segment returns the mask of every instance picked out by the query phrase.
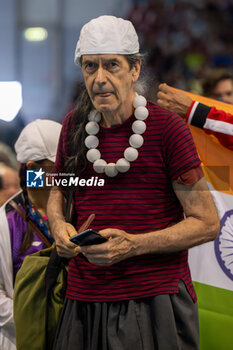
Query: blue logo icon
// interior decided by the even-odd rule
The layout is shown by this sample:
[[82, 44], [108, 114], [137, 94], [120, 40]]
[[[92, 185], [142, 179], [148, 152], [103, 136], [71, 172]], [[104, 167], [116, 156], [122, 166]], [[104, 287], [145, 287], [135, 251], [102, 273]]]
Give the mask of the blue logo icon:
[[45, 186], [44, 185], [44, 173], [45, 173], [42, 169], [38, 170], [27, 170], [27, 187], [37, 188]]

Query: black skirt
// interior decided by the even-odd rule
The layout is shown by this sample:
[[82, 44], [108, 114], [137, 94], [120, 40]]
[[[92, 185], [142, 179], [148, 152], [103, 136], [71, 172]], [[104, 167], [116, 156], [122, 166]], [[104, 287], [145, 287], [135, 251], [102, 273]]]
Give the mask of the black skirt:
[[54, 344], [53, 350], [157, 350], [195, 350], [199, 349], [198, 311], [197, 304], [193, 302], [183, 282], [179, 282], [179, 293], [173, 294], [166, 294], [144, 299], [117, 302], [101, 302], [103, 303], [83, 302], [74, 300], [66, 299], [60, 320]]

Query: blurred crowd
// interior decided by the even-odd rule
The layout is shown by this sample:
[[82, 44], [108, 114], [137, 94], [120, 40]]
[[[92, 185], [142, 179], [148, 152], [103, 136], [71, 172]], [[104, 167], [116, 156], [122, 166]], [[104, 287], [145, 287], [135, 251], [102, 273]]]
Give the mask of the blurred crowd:
[[148, 53], [146, 63], [146, 77], [153, 86], [158, 82], [165, 82], [178, 88], [186, 90], [190, 90], [197, 93], [202, 93], [200, 81], [209, 69], [224, 67], [232, 71], [233, 63], [233, 0], [203, 0], [199, 1], [193, 0], [152, 0], [150, 1], [136, 1], [127, 16], [128, 19], [132, 21], [140, 37], [141, 46], [142, 52]]

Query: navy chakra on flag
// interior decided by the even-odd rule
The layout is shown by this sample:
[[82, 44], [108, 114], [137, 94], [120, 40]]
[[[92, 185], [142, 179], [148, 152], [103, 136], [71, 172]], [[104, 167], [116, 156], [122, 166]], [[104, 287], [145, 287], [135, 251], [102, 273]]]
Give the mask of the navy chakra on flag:
[[231, 210], [226, 212], [221, 220], [221, 224], [220, 231], [218, 238], [216, 239], [214, 243], [215, 247], [215, 252], [217, 260], [220, 266], [226, 275], [232, 280], [233, 280], [233, 210]]

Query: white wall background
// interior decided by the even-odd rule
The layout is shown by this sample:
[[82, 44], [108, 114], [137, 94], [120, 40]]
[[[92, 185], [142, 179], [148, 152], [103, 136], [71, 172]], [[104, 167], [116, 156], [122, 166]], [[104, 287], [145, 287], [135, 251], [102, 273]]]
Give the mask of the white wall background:
[[[51, 118], [57, 120], [62, 120], [67, 109], [68, 102], [70, 98], [74, 82], [80, 77], [80, 69], [73, 64], [73, 57], [76, 43], [82, 25], [91, 19], [106, 14], [110, 14], [123, 17], [126, 15], [132, 3], [132, 0], [87, 0], [83, 1], [79, 0], [0, 0], [0, 81], [6, 81], [17, 80], [22, 83], [23, 91], [23, 107], [21, 111], [22, 116], [26, 123], [37, 118]], [[24, 39], [23, 34], [24, 29], [31, 26], [40, 26], [45, 27], [48, 31], [48, 38], [42, 42], [29, 42]]]

